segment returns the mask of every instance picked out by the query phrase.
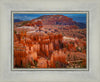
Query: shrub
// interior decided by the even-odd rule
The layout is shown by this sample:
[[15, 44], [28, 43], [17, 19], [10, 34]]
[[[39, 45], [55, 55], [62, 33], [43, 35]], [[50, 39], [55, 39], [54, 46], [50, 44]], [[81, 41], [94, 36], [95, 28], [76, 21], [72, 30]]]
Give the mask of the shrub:
[[66, 48], [68, 49], [68, 44], [66, 44]]
[[14, 31], [15, 34], [18, 34], [16, 33], [18, 32]]

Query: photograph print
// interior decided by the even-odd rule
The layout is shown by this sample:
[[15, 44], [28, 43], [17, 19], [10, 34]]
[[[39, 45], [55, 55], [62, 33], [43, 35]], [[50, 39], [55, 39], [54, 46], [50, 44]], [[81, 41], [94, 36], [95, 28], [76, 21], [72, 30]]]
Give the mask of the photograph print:
[[53, 69], [64, 69], [66, 70], [70, 69], [74, 70], [75, 69], [87, 69], [88, 65], [88, 49], [87, 45], [88, 47], [87, 41], [88, 43], [88, 23], [87, 18], [88, 20], [87, 12], [51, 12], [12, 12], [12, 46], [13, 44], [12, 51], [12, 63], [13, 69], [33, 69], [31, 70], [38, 69], [46, 69], [44, 70]]

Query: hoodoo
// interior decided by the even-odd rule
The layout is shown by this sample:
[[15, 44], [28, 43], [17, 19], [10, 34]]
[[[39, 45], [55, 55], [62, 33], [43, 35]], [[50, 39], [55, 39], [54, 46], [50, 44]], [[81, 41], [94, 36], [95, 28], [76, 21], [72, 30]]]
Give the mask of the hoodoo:
[[[40, 32], [36, 32], [32, 33], [31, 37], [27, 36], [29, 35], [27, 32], [25, 37], [21, 31], [21, 34], [17, 35], [20, 37], [19, 41], [23, 48], [24, 46], [25, 50], [22, 49], [23, 52], [20, 51], [20, 48], [18, 52], [20, 53], [16, 53], [16, 50], [15, 49], [14, 59], [16, 63], [14, 63], [16, 67], [17, 64], [17, 66], [21, 66], [21, 64], [23, 64], [25, 68], [25, 64], [26, 58], [28, 61], [28, 62], [32, 63], [32, 60], [37, 61], [37, 60], [39, 56], [43, 56], [43, 53], [45, 57], [51, 57], [52, 52], [55, 50], [58, 50], [62, 47], [58, 46], [62, 43], [62, 35], [60, 34], [55, 34], [51, 33], [53, 34], [48, 34]], [[26, 40], [25, 41], [23, 40], [22, 39], [23, 36]], [[26, 57], [29, 55], [30, 55], [30, 57]], [[18, 59], [18, 61], [15, 60]], [[30, 59], [27, 59], [28, 58]]]

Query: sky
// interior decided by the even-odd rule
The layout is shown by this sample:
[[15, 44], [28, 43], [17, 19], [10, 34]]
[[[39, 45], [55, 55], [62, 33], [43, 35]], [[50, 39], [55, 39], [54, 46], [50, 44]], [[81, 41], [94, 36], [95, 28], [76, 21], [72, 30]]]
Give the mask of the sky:
[[71, 18], [75, 21], [77, 22], [86, 23], [86, 14], [21, 14], [17, 13], [16, 15], [14, 12], [14, 19], [19, 19], [25, 21], [34, 19], [44, 15], [63, 15]]

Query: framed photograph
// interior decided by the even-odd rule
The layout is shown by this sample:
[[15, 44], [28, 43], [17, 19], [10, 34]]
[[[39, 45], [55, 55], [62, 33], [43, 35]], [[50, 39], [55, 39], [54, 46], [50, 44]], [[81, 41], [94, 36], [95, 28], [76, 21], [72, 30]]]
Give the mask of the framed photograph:
[[57, 0], [50, 1], [48, 0], [28, 0], [30, 1], [24, 0], [0, 0], [0, 82], [16, 81], [17, 82], [21, 81], [22, 82], [26, 81], [27, 82], [31, 81], [34, 82], [65, 82], [69, 81], [74, 82], [86, 82], [91, 81], [96, 82], [100, 82], [100, 63], [99, 65], [100, 59], [99, 53], [100, 47], [99, 43], [100, 41], [99, 36], [100, 34], [99, 29], [100, 31], [99, 25], [100, 27], [100, 17], [99, 15], [100, 11], [99, 0], [80, 0]]
[[77, 11], [69, 12], [70, 11], [63, 12], [65, 11], [59, 12], [52, 11], [46, 12], [47, 11], [42, 12], [38, 12], [26, 11], [27, 12], [12, 11], [12, 70], [88, 70], [88, 44], [88, 11]]

